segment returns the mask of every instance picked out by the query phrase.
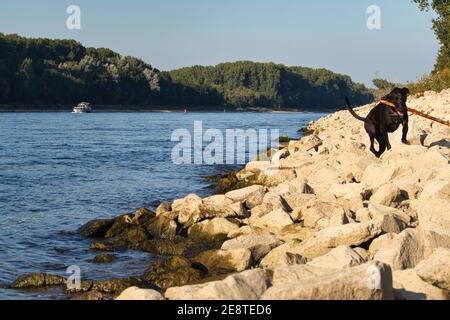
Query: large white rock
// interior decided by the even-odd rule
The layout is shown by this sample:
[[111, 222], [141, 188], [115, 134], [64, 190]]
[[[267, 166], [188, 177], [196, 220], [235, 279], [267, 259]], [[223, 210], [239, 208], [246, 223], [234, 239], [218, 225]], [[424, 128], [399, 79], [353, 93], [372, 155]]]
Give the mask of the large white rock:
[[448, 300], [449, 298], [448, 294], [443, 290], [439, 288], [433, 286], [423, 281], [416, 273], [415, 269], [411, 269], [407, 270], [398, 270], [393, 272], [394, 297], [398, 300]]
[[192, 224], [197, 222], [201, 220], [202, 218], [200, 207], [203, 201], [200, 197], [194, 194], [190, 194], [184, 198], [175, 200], [172, 204], [172, 211], [178, 214], [178, 221], [182, 224], [186, 224], [188, 223]]
[[430, 182], [423, 190], [419, 198], [421, 200], [443, 199], [450, 199], [450, 181], [444, 180], [438, 180], [436, 181]]
[[450, 250], [442, 248], [437, 248], [431, 256], [425, 260], [422, 261], [416, 268], [417, 275], [423, 280], [432, 285], [448, 291], [450, 291]]
[[123, 300], [127, 301], [138, 300], [164, 300], [163, 296], [157, 291], [149, 289], [143, 289], [136, 287], [130, 287], [123, 291], [115, 300]]
[[357, 266], [366, 263], [366, 261], [361, 255], [351, 248], [347, 246], [339, 246], [323, 256], [314, 259], [307, 264], [315, 267], [338, 269], [343, 269]]
[[260, 269], [255, 269], [229, 276], [225, 279], [221, 281], [210, 282], [204, 284], [170, 288], [165, 292], [165, 297], [170, 300], [258, 300], [262, 295], [270, 286], [270, 279], [264, 270]]
[[326, 228], [316, 233], [314, 237], [307, 240], [301, 245], [302, 247], [301, 251], [302, 255], [310, 259], [326, 254], [332, 249], [342, 245], [353, 246], [357, 246], [370, 240], [381, 234], [382, 231], [380, 221], [373, 220], [375, 221], [360, 223], [352, 223], [340, 226]]
[[424, 258], [424, 252], [420, 236], [420, 232], [414, 229], [408, 229], [395, 236], [389, 241], [385, 242], [382, 247], [378, 250], [374, 256], [374, 260], [380, 261], [390, 265], [393, 270], [401, 270], [413, 268]]
[[234, 249], [245, 248], [249, 249], [252, 253], [253, 261], [257, 262], [274, 248], [282, 244], [275, 236], [269, 233], [265, 232], [258, 232], [260, 233], [255, 233], [244, 235], [238, 237], [224, 242], [222, 246], [222, 250], [229, 250]]
[[375, 262], [331, 273], [320, 276], [297, 281], [293, 281], [288, 283], [276, 284], [267, 290], [261, 297], [262, 300], [384, 300], [393, 300], [392, 273], [389, 267], [381, 263]]
[[216, 195], [203, 199], [203, 202], [200, 206], [200, 210], [203, 218], [230, 218], [234, 217], [239, 218], [243, 218], [247, 215], [244, 206], [239, 202], [234, 202], [230, 199], [224, 195]]
[[370, 200], [371, 203], [378, 204], [386, 206], [392, 206], [397, 202], [398, 202], [401, 195], [401, 190], [395, 185], [391, 183], [379, 187], [371, 197]]
[[243, 202], [247, 201], [252, 205], [249, 207], [253, 207], [262, 203], [266, 189], [264, 186], [257, 185], [253, 185], [245, 188], [228, 192], [225, 196], [234, 202]]
[[250, 226], [258, 228], [264, 229], [270, 232], [275, 233], [279, 231], [285, 227], [294, 224], [289, 214], [280, 208], [279, 210], [273, 211], [261, 217], [256, 217], [252, 216], [249, 221]]
[[275, 248], [268, 253], [260, 262], [260, 266], [267, 269], [273, 269], [281, 267], [299, 264], [303, 264], [307, 261], [299, 254], [300, 242], [294, 240]]

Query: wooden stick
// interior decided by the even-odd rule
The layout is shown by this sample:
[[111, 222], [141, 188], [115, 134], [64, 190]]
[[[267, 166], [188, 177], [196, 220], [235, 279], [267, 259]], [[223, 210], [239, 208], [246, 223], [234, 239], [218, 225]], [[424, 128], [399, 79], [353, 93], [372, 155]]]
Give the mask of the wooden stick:
[[407, 108], [409, 109], [407, 110], [413, 114], [418, 115], [425, 118], [442, 124], [450, 127], [450, 122], [448, 121], [442, 120], [429, 115], [417, 110], [411, 108]]

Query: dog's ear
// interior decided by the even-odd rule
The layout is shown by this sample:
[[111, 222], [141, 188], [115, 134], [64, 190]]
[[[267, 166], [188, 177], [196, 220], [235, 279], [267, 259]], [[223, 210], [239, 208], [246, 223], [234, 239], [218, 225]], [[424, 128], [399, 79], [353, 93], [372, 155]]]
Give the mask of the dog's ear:
[[410, 93], [410, 92], [409, 88], [405, 87], [402, 89], [401, 90], [404, 95], [409, 95]]

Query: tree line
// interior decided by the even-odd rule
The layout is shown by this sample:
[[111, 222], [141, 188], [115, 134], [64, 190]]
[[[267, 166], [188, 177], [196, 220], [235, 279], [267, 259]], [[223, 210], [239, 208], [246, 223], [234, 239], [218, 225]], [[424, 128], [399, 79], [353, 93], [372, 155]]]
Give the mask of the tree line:
[[136, 57], [124, 56], [105, 48], [86, 48], [76, 41], [69, 40], [32, 39], [14, 35], [5, 35], [0, 33], [0, 105], [27, 105], [35, 107], [52, 104], [65, 105], [85, 101], [103, 105], [137, 105], [148, 108], [165, 107], [191, 107], [220, 108], [224, 107], [244, 109], [251, 108], [299, 108], [306, 109], [327, 108], [334, 109], [343, 106], [343, 97], [348, 96], [356, 104], [364, 104], [373, 100], [373, 95], [364, 85], [353, 82], [349, 76], [334, 73], [328, 70], [286, 66], [272, 63], [258, 63], [247, 61], [220, 64], [216, 66], [196, 66], [166, 72], [162, 72]]

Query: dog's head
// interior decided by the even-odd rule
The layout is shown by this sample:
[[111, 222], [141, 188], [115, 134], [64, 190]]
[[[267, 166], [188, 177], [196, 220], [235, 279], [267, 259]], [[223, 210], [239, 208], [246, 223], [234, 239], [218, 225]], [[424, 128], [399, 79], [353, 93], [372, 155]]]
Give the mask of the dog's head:
[[398, 109], [402, 112], [406, 112], [407, 108], [406, 104], [408, 95], [410, 92], [408, 88], [394, 88], [390, 93], [382, 98], [382, 100], [386, 100], [395, 104]]

